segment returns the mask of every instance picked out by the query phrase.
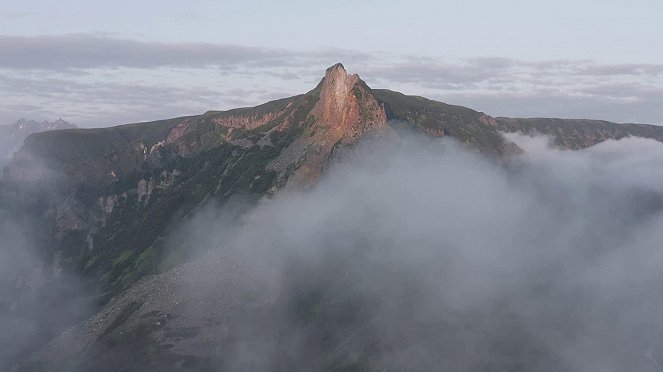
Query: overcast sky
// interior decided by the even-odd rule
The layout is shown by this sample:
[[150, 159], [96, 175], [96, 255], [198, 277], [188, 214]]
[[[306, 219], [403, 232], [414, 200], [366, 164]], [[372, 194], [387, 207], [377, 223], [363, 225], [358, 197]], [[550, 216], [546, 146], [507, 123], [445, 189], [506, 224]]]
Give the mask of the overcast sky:
[[370, 86], [388, 88], [474, 108], [495, 116], [546, 116], [608, 119], [613, 121], [663, 124], [663, 29], [659, 15], [663, 14], [663, 2], [659, 0], [568, 0], [546, 1], [493, 0], [453, 1], [415, 0], [406, 1], [382, 0], [320, 2], [299, 0], [282, 1], [250, 0], [194, 1], [118, 0], [111, 2], [72, 0], [0, 0], [0, 124], [8, 124], [22, 117], [45, 119], [63, 118], [84, 126], [101, 126], [199, 113], [209, 110], [259, 104], [274, 98], [301, 93], [313, 88], [328, 66], [341, 61], [350, 72], [359, 73]]

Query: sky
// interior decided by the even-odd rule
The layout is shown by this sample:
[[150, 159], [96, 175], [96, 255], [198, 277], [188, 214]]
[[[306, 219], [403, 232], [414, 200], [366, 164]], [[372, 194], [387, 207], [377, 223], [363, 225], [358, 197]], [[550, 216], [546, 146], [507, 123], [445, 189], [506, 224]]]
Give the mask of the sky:
[[628, 2], [609, 0], [560, 1], [478, 0], [470, 2], [421, 0], [404, 1], [382, 0], [320, 2], [296, 0], [278, 2], [261, 0], [227, 1], [91, 1], [0, 0], [0, 124], [9, 124], [22, 117], [44, 120], [60, 117], [83, 126], [103, 126], [178, 116], [259, 104], [269, 100], [305, 92], [313, 88], [328, 66], [341, 61], [351, 73], [357, 73], [373, 88], [387, 88], [473, 108], [495, 116], [586, 118], [663, 124], [663, 27], [659, 27], [663, 4], [658, 0], [636, 0]]

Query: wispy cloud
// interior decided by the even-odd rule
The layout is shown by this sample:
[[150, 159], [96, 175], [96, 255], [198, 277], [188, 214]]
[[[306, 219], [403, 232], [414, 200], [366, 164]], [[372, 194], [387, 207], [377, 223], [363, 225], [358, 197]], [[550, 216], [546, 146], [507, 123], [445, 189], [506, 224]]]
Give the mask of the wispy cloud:
[[[39, 69], [48, 70], [127, 67], [132, 68], [151, 68], [169, 66], [200, 68], [213, 66], [231, 70], [241, 67], [248, 68], [264, 68], [298, 66], [316, 59], [323, 59], [327, 53], [304, 53], [281, 49], [205, 43], [172, 43], [150, 42], [116, 38], [103, 35], [79, 34], [56, 36], [0, 36], [0, 54], [4, 56], [0, 61], [0, 67], [15, 69]], [[345, 51], [333, 51], [329, 52], [347, 56], [350, 53], [354, 59], [364, 54]]]
[[434, 59], [412, 60], [387, 64], [368, 70], [367, 78], [374, 80], [385, 86], [479, 109], [493, 115], [573, 117], [604, 119], [622, 122], [643, 122], [663, 124], [663, 110], [658, 103], [663, 95], [663, 64], [618, 64], [608, 65], [586, 60], [581, 61], [565, 60], [532, 62], [501, 58], [482, 58], [452, 62], [440, 62]]
[[12, 12], [4, 12], [0, 13], [0, 18], [2, 18], [6, 20], [10, 20], [24, 18], [33, 16], [37, 14], [36, 12], [22, 11], [16, 11]]
[[[259, 104], [264, 100], [300, 93], [311, 89], [321, 77], [325, 67], [339, 61], [343, 61], [351, 72], [358, 72], [372, 87], [383, 87], [468, 106], [496, 116], [541, 116], [593, 118], [624, 122], [643, 122], [663, 124], [663, 110], [659, 103], [663, 94], [663, 64], [605, 64], [589, 60], [526, 61], [501, 57], [490, 57], [454, 60], [433, 56], [417, 56], [336, 49], [305, 51], [223, 44], [189, 43], [161, 43], [117, 38], [106, 34], [76, 34], [55, 36], [0, 36], [0, 120], [6, 122], [25, 116], [46, 115], [36, 118], [41, 119], [63, 116], [82, 125], [105, 125], [203, 112], [209, 109], [225, 109], [239, 106]], [[25, 112], [25, 107], [40, 107], [38, 111]]]

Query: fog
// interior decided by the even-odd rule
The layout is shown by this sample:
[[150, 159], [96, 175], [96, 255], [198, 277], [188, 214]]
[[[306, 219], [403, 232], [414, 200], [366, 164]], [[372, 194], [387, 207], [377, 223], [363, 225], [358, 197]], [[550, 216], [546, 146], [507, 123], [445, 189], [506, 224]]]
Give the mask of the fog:
[[[505, 135], [525, 150], [507, 161], [491, 160], [450, 139], [433, 139], [403, 134], [368, 140], [338, 153], [316, 185], [304, 190], [288, 187], [272, 197], [256, 201], [239, 195], [219, 205], [211, 202], [179, 225], [166, 241], [165, 249], [191, 250], [195, 259], [159, 276], [162, 283], [177, 282], [160, 292], [146, 281], [149, 293], [164, 294], [164, 298], [139, 305], [148, 310], [177, 311], [167, 317], [172, 324], [207, 327], [216, 333], [177, 339], [168, 348], [206, 355], [211, 370], [287, 371], [291, 370], [462, 371], [661, 371], [663, 358], [663, 251], [663, 143], [638, 138], [610, 141], [576, 152], [551, 149], [547, 138]], [[78, 277], [66, 278], [32, 249], [38, 228], [24, 223], [15, 214], [0, 210], [0, 328], [0, 368], [39, 348], [47, 339], [92, 310]], [[128, 357], [140, 344], [117, 349], [95, 349], [81, 369], [98, 361], [98, 370], [124, 368], [145, 360]], [[200, 299], [206, 306], [178, 304], [186, 297]]]
[[[241, 282], [248, 283], [258, 300], [229, 317], [230, 336], [219, 343], [219, 370], [329, 370], [576, 371], [658, 371], [663, 357], [663, 253], [660, 248], [663, 235], [663, 143], [635, 138], [606, 142], [576, 153], [549, 148], [548, 139], [506, 135], [526, 152], [501, 165], [451, 141], [413, 137], [365, 142], [338, 155], [317, 185], [306, 191], [287, 190], [250, 208], [233, 201], [223, 209], [206, 209], [187, 223], [174, 243], [197, 248], [208, 265], [216, 259], [239, 261]], [[231, 284], [211, 281], [204, 286], [210, 299]]]
[[[9, 191], [0, 187], [0, 370], [10, 370], [11, 366], [39, 348], [66, 328], [82, 320], [90, 314], [94, 308], [93, 301], [94, 292], [84, 280], [73, 273], [66, 272], [60, 267], [59, 256], [43, 248], [48, 246], [44, 240], [50, 231], [29, 216], [31, 212], [27, 210], [18, 210], [10, 201]], [[54, 187], [56, 179], [50, 177], [44, 185], [23, 186], [22, 192], [34, 192]]]

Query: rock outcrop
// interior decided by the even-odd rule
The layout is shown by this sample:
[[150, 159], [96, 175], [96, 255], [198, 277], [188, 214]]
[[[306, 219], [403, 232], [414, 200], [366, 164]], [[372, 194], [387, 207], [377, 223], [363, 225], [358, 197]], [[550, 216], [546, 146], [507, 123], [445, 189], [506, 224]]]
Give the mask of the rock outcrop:
[[368, 86], [357, 74], [349, 75], [343, 65], [339, 63], [327, 69], [325, 76], [317, 87], [307, 94], [318, 97], [317, 102], [310, 113], [309, 117], [311, 124], [307, 131], [307, 135], [301, 137], [283, 151], [280, 157], [269, 165], [281, 173], [285, 172], [294, 165], [296, 169], [289, 178], [288, 185], [309, 186], [317, 180], [336, 147], [351, 145], [365, 135], [370, 133], [379, 134], [388, 129], [387, 116], [383, 104], [379, 103]]
[[330, 136], [347, 144], [354, 142], [367, 132], [385, 130], [387, 126], [387, 117], [383, 106], [375, 98], [366, 83], [360, 79], [357, 74], [349, 75], [340, 63], [329, 68], [321, 84], [319, 93], [320, 99], [314, 109], [313, 113], [320, 127], [329, 129]]

